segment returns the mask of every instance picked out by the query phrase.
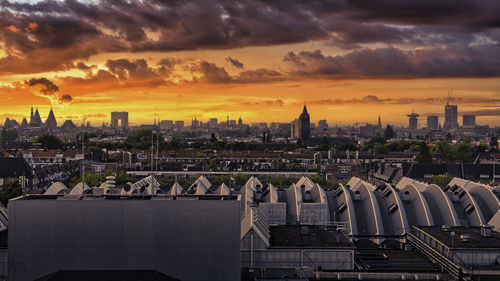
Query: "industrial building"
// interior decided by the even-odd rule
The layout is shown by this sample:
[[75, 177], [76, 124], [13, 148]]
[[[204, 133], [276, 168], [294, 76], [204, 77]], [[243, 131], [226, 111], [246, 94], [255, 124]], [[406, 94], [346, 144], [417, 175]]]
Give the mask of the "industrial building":
[[474, 279], [493, 280], [497, 277], [500, 259], [500, 190], [491, 186], [456, 178], [445, 188], [403, 177], [396, 185], [382, 182], [375, 184], [353, 177], [346, 185], [320, 186], [304, 176], [288, 187], [263, 184], [257, 177], [251, 177], [243, 186], [213, 185], [204, 177], [199, 177], [190, 187], [183, 187], [177, 183], [170, 187], [161, 186], [151, 175], [139, 181], [118, 188], [110, 176], [98, 187], [91, 188], [82, 183], [70, 190], [61, 183], [55, 183], [42, 195], [28, 195], [12, 200], [9, 205], [9, 280], [30, 280], [65, 270], [113, 269], [118, 270], [154, 270], [178, 280], [259, 280], [289, 278], [306, 279], [322, 278], [329, 279], [398, 280], [406, 279], [435, 280]]

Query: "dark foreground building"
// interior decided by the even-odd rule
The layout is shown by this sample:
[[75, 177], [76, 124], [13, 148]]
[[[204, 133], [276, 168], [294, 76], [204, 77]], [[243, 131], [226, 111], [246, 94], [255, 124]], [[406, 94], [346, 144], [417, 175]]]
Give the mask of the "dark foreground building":
[[229, 197], [220, 196], [214, 200], [184, 200], [163, 196], [121, 196], [75, 195], [52, 195], [24, 196], [10, 201], [9, 206], [10, 225], [9, 230], [9, 280], [17, 281], [32, 280], [79, 271], [88, 273], [93, 270], [106, 270], [114, 274], [123, 270], [144, 271], [155, 271], [172, 278], [185, 281], [190, 280], [240, 280], [240, 229], [239, 200], [223, 200]]

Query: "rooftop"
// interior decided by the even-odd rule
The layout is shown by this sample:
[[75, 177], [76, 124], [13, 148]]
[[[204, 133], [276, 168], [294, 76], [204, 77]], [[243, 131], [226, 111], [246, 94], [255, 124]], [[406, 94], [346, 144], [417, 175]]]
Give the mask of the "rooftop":
[[[420, 226], [415, 228], [427, 234], [445, 245], [450, 248], [452, 247], [452, 243], [453, 241], [453, 248], [465, 248], [500, 249], [500, 232], [492, 231], [492, 237], [483, 237], [481, 234], [481, 227], [463, 227], [451, 226], [449, 231], [444, 231], [441, 226]], [[464, 234], [469, 235], [470, 238], [468, 242], [463, 242], [459, 237]], [[455, 234], [452, 241], [452, 233], [456, 233]]]
[[282, 247], [291, 248], [297, 247], [306, 248], [325, 248], [354, 247], [354, 245], [347, 240], [343, 233], [336, 229], [336, 227], [328, 226], [311, 226], [289, 225], [284, 226], [271, 226], [270, 231], [271, 237], [270, 241], [271, 247], [282, 248]]

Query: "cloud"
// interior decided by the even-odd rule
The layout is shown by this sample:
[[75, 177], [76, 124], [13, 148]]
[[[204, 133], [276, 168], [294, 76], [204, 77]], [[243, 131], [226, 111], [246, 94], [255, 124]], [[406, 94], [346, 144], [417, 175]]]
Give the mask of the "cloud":
[[290, 52], [283, 58], [284, 62], [290, 66], [293, 74], [306, 75], [321, 75], [333, 78], [423, 78], [450, 77], [495, 77], [500, 76], [500, 45], [498, 46], [447, 46], [438, 48], [407, 50], [391, 47], [372, 49], [366, 48], [350, 52], [344, 55], [326, 56], [320, 50], [312, 51], [302, 51], [298, 53]]
[[64, 107], [68, 105], [73, 100], [72, 96], [68, 94], [64, 94], [60, 93], [58, 86], [51, 81], [46, 78], [33, 78], [25, 82], [25, 84], [35, 89], [33, 93], [38, 96], [46, 98], [50, 101], [52, 106], [60, 106]]
[[482, 109], [469, 111], [465, 111], [460, 114], [464, 115], [468, 115], [485, 116], [490, 116], [499, 117], [500, 115], [500, 107], [493, 109]]
[[223, 67], [218, 67], [216, 64], [207, 62], [208, 61], [201, 61], [198, 66], [196, 70], [200, 72], [202, 76], [201, 80], [204, 82], [217, 84], [220, 83], [227, 83], [231, 82], [231, 78], [227, 72]]
[[[444, 105], [448, 101], [448, 97], [437, 98], [433, 97], [429, 98], [381, 98], [375, 95], [370, 94], [360, 98], [344, 99], [331, 99], [311, 100], [307, 101], [307, 104], [322, 105], [333, 105], [356, 104], [386, 104], [397, 105], [420, 104], [427, 104]], [[473, 97], [451, 97], [449, 101], [453, 104], [480, 105], [496, 104], [500, 104], [500, 98], [496, 99], [476, 97], [472, 96]]]
[[[184, 50], [228, 49], [252, 46], [270, 46], [317, 41], [324, 41], [338, 47], [353, 50], [366, 48], [367, 44], [392, 45], [404, 45], [413, 48], [453, 44], [457, 43], [466, 46], [477, 44], [493, 46], [500, 41], [500, 2], [491, 0], [484, 1], [466, 0], [461, 1], [447, 0], [396, 1], [392, 0], [352, 1], [343, 0], [323, 1], [207, 0], [175, 1], [64, 1], [41, 0], [34, 3], [3, 0], [0, 18], [0, 37], [6, 56], [0, 59], [0, 73], [29, 73], [65, 70], [75, 61], [88, 58], [92, 55], [113, 52], [164, 52]], [[471, 66], [478, 58], [469, 53]], [[239, 69], [238, 63], [229, 62]]]
[[230, 63], [233, 67], [237, 68], [242, 69], [244, 68], [244, 64], [242, 63], [238, 60], [230, 57], [226, 57], [225, 60]]
[[275, 100], [271, 100], [253, 101], [241, 102], [240, 106], [241, 105], [246, 106], [259, 106], [276, 107], [280, 107], [284, 106], [284, 101], [281, 99], [277, 99]]

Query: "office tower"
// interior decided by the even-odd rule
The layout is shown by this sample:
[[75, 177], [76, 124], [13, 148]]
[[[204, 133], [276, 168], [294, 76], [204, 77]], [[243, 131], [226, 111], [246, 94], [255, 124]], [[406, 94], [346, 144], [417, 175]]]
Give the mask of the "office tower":
[[445, 117], [443, 129], [446, 130], [455, 130], [458, 128], [457, 113], [457, 105], [450, 105], [448, 102], [445, 106]]
[[476, 124], [476, 116], [474, 115], [463, 115], [463, 127], [466, 128], [474, 128]]
[[412, 113], [412, 114], [407, 115], [409, 118], [409, 129], [413, 130], [418, 129], [418, 119], [419, 115], [413, 112]]
[[438, 116], [428, 116], [427, 119], [427, 129], [432, 130], [438, 130], [439, 128], [439, 120]]
[[213, 128], [217, 127], [218, 121], [218, 119], [216, 118], [210, 118], [209, 121], [209, 127], [211, 128]]
[[243, 124], [242, 125], [242, 120], [241, 115], [238, 120], [238, 126], [242, 126]]
[[177, 120], [176, 122], [175, 120], [175, 125], [174, 125], [177, 130], [182, 130], [184, 127], [184, 121], [182, 120]]
[[379, 114], [378, 121], [378, 126], [381, 130], [382, 127], [381, 118]]

